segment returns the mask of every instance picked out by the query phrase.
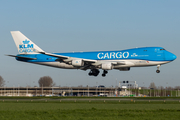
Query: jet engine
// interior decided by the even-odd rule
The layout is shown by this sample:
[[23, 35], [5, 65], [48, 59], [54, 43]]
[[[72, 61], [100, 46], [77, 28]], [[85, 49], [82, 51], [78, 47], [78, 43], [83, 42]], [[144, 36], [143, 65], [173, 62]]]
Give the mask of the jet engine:
[[72, 60], [72, 65], [74, 66], [81, 67], [79, 66], [84, 66], [84, 61], [81, 59], [74, 59], [76, 60]]
[[105, 70], [112, 70], [113, 68], [112, 63], [105, 63], [103, 64], [102, 65], [102, 69]]

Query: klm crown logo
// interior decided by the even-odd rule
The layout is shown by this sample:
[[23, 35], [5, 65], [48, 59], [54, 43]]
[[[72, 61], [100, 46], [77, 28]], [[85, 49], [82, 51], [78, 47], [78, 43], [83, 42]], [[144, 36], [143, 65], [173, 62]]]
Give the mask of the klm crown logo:
[[31, 53], [34, 52], [35, 49], [31, 49], [35, 47], [34, 46], [33, 44], [28, 44], [31, 42], [26, 39], [23, 41], [22, 40], [23, 44], [20, 44], [19, 47], [19, 52], [21, 53], [25, 53], [23, 52], [27, 53]]
[[30, 41], [28, 41], [27, 38], [24, 42], [23, 40], [23, 44], [29, 44]]

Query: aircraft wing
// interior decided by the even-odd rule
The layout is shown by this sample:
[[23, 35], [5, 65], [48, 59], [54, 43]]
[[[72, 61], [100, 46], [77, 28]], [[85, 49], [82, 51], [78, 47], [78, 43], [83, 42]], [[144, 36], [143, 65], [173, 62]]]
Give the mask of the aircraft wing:
[[54, 57], [57, 57], [61, 59], [68, 59], [69, 57], [68, 56], [64, 56], [55, 54], [43, 52], [38, 52], [42, 54], [43, 54]]
[[112, 62], [113, 65], [116, 66], [131, 65], [134, 65], [134, 63], [127, 61], [120, 61], [116, 62]]
[[[88, 59], [78, 58], [66, 56], [59, 55], [51, 53], [41, 52], [39, 52], [39, 53], [54, 57], [56, 57], [59, 59], [56, 59], [56, 61], [63, 62], [68, 64], [72, 62], [74, 60], [78, 59], [82, 59], [84, 62], [86, 64], [78, 69], [84, 70], [96, 68], [94, 69], [99, 68], [100, 68], [102, 64], [105, 64], [110, 62], [107, 61], [100, 61]], [[111, 62], [111, 64], [115, 66], [120, 65], [124, 65], [131, 64], [133, 63], [129, 63], [125, 61], [111, 61], [110, 64]]]
[[121, 62], [117, 61], [119, 62], [112, 62], [113, 65], [125, 65], [128, 64], [124, 61], [119, 61]]
[[36, 60], [37, 58], [24, 57], [20, 56], [12, 55], [7, 55], [5, 56], [15, 57], [23, 59], [32, 60]]
[[[50, 56], [56, 57], [60, 58], [56, 61], [65, 62], [66, 63], [71, 61], [75, 59], [80, 59], [82, 58], [77, 58], [73, 57], [65, 56], [55, 54], [43, 52], [39, 52], [42, 54], [44, 54]], [[97, 61], [98, 60], [85, 59], [81, 59], [85, 62], [90, 63], [96, 63]]]

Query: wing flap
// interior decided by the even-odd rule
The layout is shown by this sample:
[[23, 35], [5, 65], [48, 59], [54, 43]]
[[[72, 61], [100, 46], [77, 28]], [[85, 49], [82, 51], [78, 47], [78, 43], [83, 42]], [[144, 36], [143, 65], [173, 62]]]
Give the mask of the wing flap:
[[134, 63], [127, 61], [122, 61], [118, 62], [112, 62], [113, 65], [134, 65]]

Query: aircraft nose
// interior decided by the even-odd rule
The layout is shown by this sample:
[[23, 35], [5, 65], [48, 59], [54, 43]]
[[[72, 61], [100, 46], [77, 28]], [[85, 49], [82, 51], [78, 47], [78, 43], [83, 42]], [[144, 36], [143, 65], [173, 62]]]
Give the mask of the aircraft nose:
[[173, 54], [172, 57], [174, 61], [177, 57], [177, 56]]
[[172, 53], [168, 52], [166, 54], [166, 60], [171, 61], [175, 60], [177, 57], [177, 56]]

